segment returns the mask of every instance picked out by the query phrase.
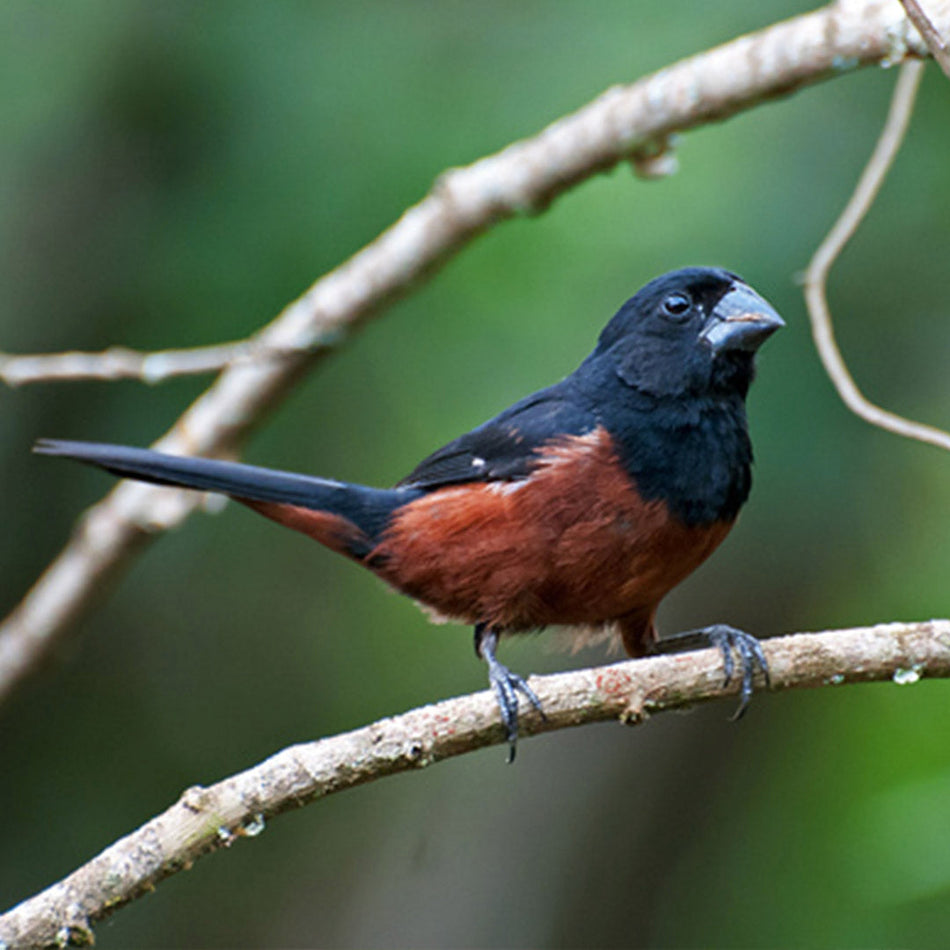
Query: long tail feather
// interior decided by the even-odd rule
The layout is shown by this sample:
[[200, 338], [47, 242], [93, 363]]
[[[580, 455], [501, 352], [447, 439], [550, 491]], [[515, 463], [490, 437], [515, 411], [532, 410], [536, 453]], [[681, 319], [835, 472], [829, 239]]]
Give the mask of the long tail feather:
[[[221, 493], [241, 501], [272, 503], [265, 505], [250, 505], [270, 517], [283, 521], [277, 506], [287, 506], [335, 515], [351, 523], [369, 542], [376, 539], [395, 509], [418, 496], [421, 492], [411, 489], [379, 489], [232, 462], [185, 456], [175, 456], [144, 449], [116, 445], [75, 441], [43, 439], [37, 442], [33, 452], [44, 455], [63, 457], [98, 466], [118, 476], [163, 485]], [[300, 530], [306, 530], [298, 523], [290, 525]]]

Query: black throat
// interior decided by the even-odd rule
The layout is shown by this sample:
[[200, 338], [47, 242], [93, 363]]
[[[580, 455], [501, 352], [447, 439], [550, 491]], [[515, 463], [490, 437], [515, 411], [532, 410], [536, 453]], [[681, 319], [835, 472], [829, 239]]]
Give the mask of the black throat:
[[[744, 400], [747, 386], [662, 397], [648, 395], [624, 385], [614, 374], [598, 372], [573, 380], [576, 390], [584, 390], [589, 408], [600, 407], [596, 420], [610, 433], [620, 461], [646, 501], [662, 500], [677, 519], [690, 526], [734, 520], [750, 493], [752, 452], [748, 431]], [[616, 388], [615, 398], [604, 398], [604, 388]], [[596, 404], [591, 391], [597, 392]]]
[[667, 405], [657, 405], [647, 413], [632, 413], [627, 425], [619, 425], [612, 433], [621, 462], [646, 500], [663, 500], [674, 516], [689, 526], [734, 520], [750, 493], [752, 453], [742, 398], [737, 395], [727, 399], [694, 397], [686, 403], [672, 401]]

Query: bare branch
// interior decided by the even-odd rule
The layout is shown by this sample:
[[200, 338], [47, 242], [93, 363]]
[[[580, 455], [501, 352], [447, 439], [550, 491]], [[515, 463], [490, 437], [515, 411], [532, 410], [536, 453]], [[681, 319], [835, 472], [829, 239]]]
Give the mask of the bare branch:
[[950, 78], [950, 49], [945, 41], [917, 0], [901, 0], [908, 16], [926, 43], [933, 57], [948, 78]]
[[[927, 55], [927, 49], [895, 0], [846, 0], [768, 28], [680, 62], [631, 85], [614, 87], [574, 114], [564, 117], [536, 135], [465, 167], [442, 174], [429, 194], [366, 248], [321, 279], [250, 341], [256, 355], [229, 367], [155, 446], [174, 453], [217, 455], [235, 453], [248, 434], [328, 349], [430, 274], [484, 230], [517, 215], [537, 213], [573, 185], [628, 158], [656, 155], [673, 133], [727, 117], [778, 96], [863, 65], [898, 60], [906, 54]], [[146, 537], [181, 522], [197, 503], [158, 488], [125, 483], [88, 511], [69, 543], [0, 628], [0, 700], [47, 655], [103, 587], [116, 578]], [[931, 13], [942, 30], [950, 26], [950, 2]]]
[[[421, 768], [467, 752], [505, 741], [494, 698], [486, 691], [424, 707], [338, 736], [287, 748], [256, 766], [209, 787], [190, 787], [171, 808], [108, 848], [60, 882], [0, 916], [0, 945], [9, 948], [92, 943], [92, 925], [205, 855], [260, 832], [268, 819], [336, 792], [396, 773]], [[719, 651], [705, 650], [535, 678], [530, 681], [544, 704], [546, 722], [530, 711], [523, 716], [523, 733], [527, 736], [597, 721], [618, 720], [629, 725], [640, 724], [655, 713], [735, 694], [738, 684], [725, 689]], [[924, 677], [950, 677], [950, 619], [788, 636], [764, 641], [774, 691], [891, 679], [898, 683], [912, 683]]]
[[246, 341], [219, 345], [186, 349], [175, 349], [146, 353], [115, 345], [99, 353], [81, 352], [66, 352], [50, 354], [17, 354], [0, 353], [0, 380], [11, 387], [40, 383], [75, 381], [135, 379], [152, 385], [173, 377], [217, 372], [240, 359], [250, 358], [250, 346]]
[[901, 144], [910, 118], [924, 63], [910, 60], [902, 66], [885, 126], [869, 161], [845, 209], [815, 253], [805, 273], [804, 291], [815, 343], [824, 366], [843, 401], [854, 413], [872, 424], [894, 433], [950, 450], [950, 434], [942, 430], [908, 420], [873, 404], [862, 394], [848, 370], [836, 341], [826, 295], [827, 277], [831, 267], [873, 203]]

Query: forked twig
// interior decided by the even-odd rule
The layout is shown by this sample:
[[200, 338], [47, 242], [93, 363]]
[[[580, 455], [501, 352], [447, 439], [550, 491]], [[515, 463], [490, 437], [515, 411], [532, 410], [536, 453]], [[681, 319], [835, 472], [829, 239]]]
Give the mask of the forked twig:
[[826, 295], [827, 277], [831, 267], [873, 203], [902, 142], [911, 116], [924, 64], [919, 61], [908, 61], [902, 65], [885, 125], [872, 154], [845, 209], [815, 253], [805, 273], [804, 292], [816, 346], [825, 368], [842, 399], [851, 411], [872, 424], [899, 435], [950, 450], [950, 432], [915, 422], [883, 409], [869, 401], [862, 393], [848, 370], [836, 341]]

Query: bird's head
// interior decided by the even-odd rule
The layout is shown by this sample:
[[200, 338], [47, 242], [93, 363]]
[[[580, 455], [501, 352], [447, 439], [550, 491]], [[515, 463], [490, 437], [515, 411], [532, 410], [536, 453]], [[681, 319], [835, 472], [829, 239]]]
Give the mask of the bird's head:
[[657, 398], [719, 392], [745, 394], [754, 374], [754, 355], [759, 346], [784, 323], [776, 311], [738, 276], [722, 269], [693, 267], [670, 272], [648, 283], [620, 308], [601, 334], [592, 359], [607, 362], [624, 384]]

